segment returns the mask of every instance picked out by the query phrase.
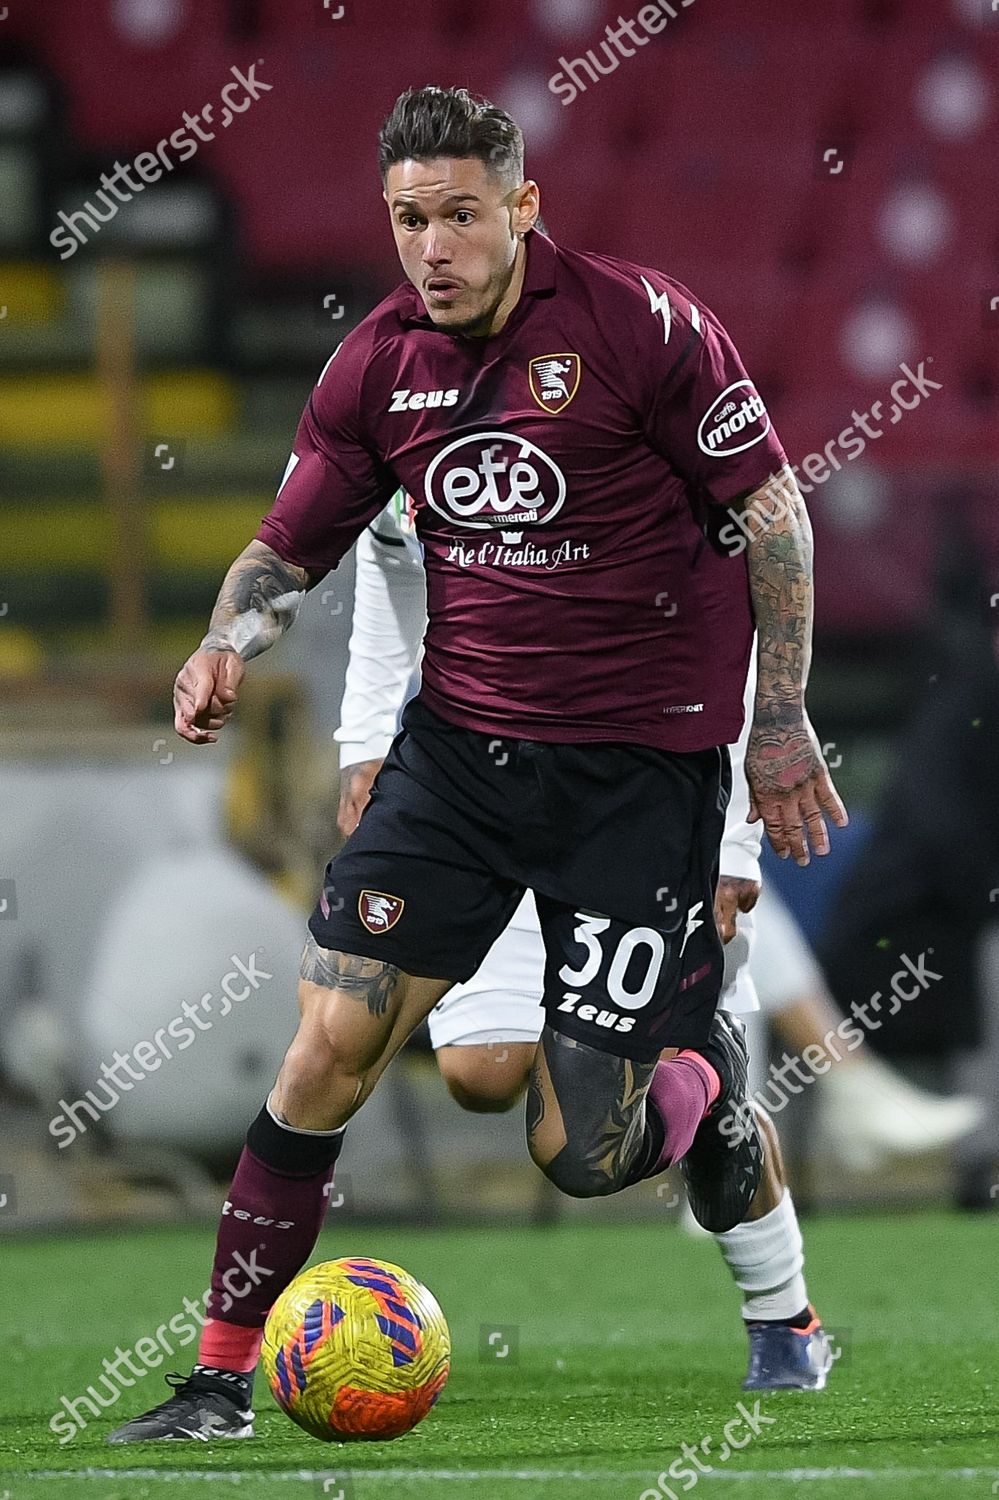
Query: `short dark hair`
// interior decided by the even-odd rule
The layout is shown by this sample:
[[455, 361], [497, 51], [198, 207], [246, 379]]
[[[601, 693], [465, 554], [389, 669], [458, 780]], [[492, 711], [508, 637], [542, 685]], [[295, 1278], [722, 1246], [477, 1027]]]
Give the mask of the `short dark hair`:
[[465, 88], [442, 89], [436, 85], [407, 90], [400, 95], [381, 128], [378, 141], [379, 167], [383, 179], [391, 165], [406, 160], [429, 160], [440, 157], [478, 158], [493, 172], [517, 185], [524, 179], [524, 143], [522, 131], [507, 113], [487, 100], [473, 95]]

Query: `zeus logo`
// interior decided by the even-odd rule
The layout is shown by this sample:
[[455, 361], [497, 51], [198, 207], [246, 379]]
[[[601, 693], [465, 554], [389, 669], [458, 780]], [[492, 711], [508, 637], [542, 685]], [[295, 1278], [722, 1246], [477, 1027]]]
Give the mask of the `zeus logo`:
[[405, 388], [393, 392], [389, 412], [396, 412], [454, 406], [458, 400], [460, 393], [458, 387], [445, 390], [418, 391], [413, 392]]
[[434, 459], [425, 473], [424, 485], [427, 504], [450, 523], [477, 529], [547, 523], [553, 519], [564, 503], [567, 487], [563, 472], [543, 450], [530, 441], [505, 432], [491, 431], [460, 438], [446, 446]]
[[272, 1217], [253, 1216], [249, 1211], [235, 1208], [230, 1200], [226, 1200], [223, 1205], [222, 1212], [223, 1216], [230, 1214], [239, 1220], [250, 1221], [259, 1226], [272, 1226], [277, 1229], [288, 1229], [294, 1226], [294, 1221], [275, 1221]]
[[576, 1014], [580, 1020], [589, 1022], [606, 1029], [610, 1029], [620, 1033], [625, 1033], [632, 1030], [636, 1022], [636, 1016], [622, 1016], [618, 1012], [603, 1009], [594, 1004], [582, 1004], [576, 1009], [578, 1002], [582, 999], [581, 995], [567, 992], [558, 1008], [560, 1012]]
[[658, 294], [643, 274], [641, 280], [649, 299], [652, 315], [661, 314], [663, 319], [664, 327], [664, 344], [668, 343], [671, 329], [671, 311], [668, 294]]
[[688, 910], [686, 921], [686, 927], [678, 956], [682, 956], [688, 941], [694, 931], [704, 925], [703, 920], [696, 915], [703, 909], [704, 902], [700, 901]]

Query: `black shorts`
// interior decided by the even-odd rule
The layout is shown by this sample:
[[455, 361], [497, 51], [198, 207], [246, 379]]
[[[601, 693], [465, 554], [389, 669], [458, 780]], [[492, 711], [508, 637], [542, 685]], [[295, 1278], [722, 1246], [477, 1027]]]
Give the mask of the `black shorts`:
[[623, 1056], [647, 1060], [667, 1046], [697, 1046], [706, 1040], [722, 983], [722, 951], [712, 913], [730, 775], [727, 749], [679, 753], [622, 744], [556, 744], [501, 738], [450, 725], [417, 700], [410, 703], [358, 827], [326, 870], [323, 895], [308, 925], [320, 947], [387, 960], [410, 974], [460, 981], [472, 976], [513, 913], [525, 889], [535, 892], [546, 952], [544, 1001], [549, 1025], [581, 1042]]

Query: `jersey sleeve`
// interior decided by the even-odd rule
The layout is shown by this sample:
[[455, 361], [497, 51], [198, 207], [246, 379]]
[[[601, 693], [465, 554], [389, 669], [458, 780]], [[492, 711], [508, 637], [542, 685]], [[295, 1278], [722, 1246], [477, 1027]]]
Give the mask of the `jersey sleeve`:
[[375, 527], [364, 531], [357, 542], [354, 608], [340, 725], [333, 736], [340, 746], [340, 767], [385, 757], [399, 724], [398, 720], [419, 660], [426, 623], [426, 589], [423, 568], [405, 545], [388, 511]]
[[647, 397], [646, 435], [653, 448], [667, 459], [688, 484], [713, 503], [723, 505], [760, 488], [787, 463], [785, 452], [773, 429], [770, 416], [726, 330], [710, 311], [690, 301], [669, 278], [658, 277], [658, 285], [645, 276], [641, 277], [655, 321], [645, 326], [652, 388]]
[[731, 878], [761, 881], [760, 861], [763, 829], [762, 821], [748, 822], [750, 806], [748, 781], [745, 772], [745, 757], [753, 717], [757, 671], [757, 648], [754, 640], [744, 697], [745, 718], [739, 740], [730, 746], [732, 790], [726, 814], [720, 853], [719, 874]]
[[275, 500], [257, 533], [257, 539], [267, 544], [285, 560], [320, 575], [336, 567], [368, 523], [388, 501], [398, 485], [391, 472], [363, 439], [359, 414], [365, 343], [350, 334], [326, 365], [301, 417], [288, 466]]

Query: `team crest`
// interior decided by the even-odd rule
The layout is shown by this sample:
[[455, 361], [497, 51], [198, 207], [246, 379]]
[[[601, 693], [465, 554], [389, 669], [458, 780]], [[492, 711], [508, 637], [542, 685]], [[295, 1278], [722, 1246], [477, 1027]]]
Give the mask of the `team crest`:
[[581, 359], [574, 352], [532, 358], [529, 365], [529, 381], [531, 392], [538, 406], [546, 412], [557, 413], [565, 409], [576, 394], [581, 379]]
[[358, 898], [358, 913], [361, 921], [368, 931], [374, 934], [385, 933], [395, 926], [402, 914], [405, 903], [404, 899], [383, 893], [363, 889]]

